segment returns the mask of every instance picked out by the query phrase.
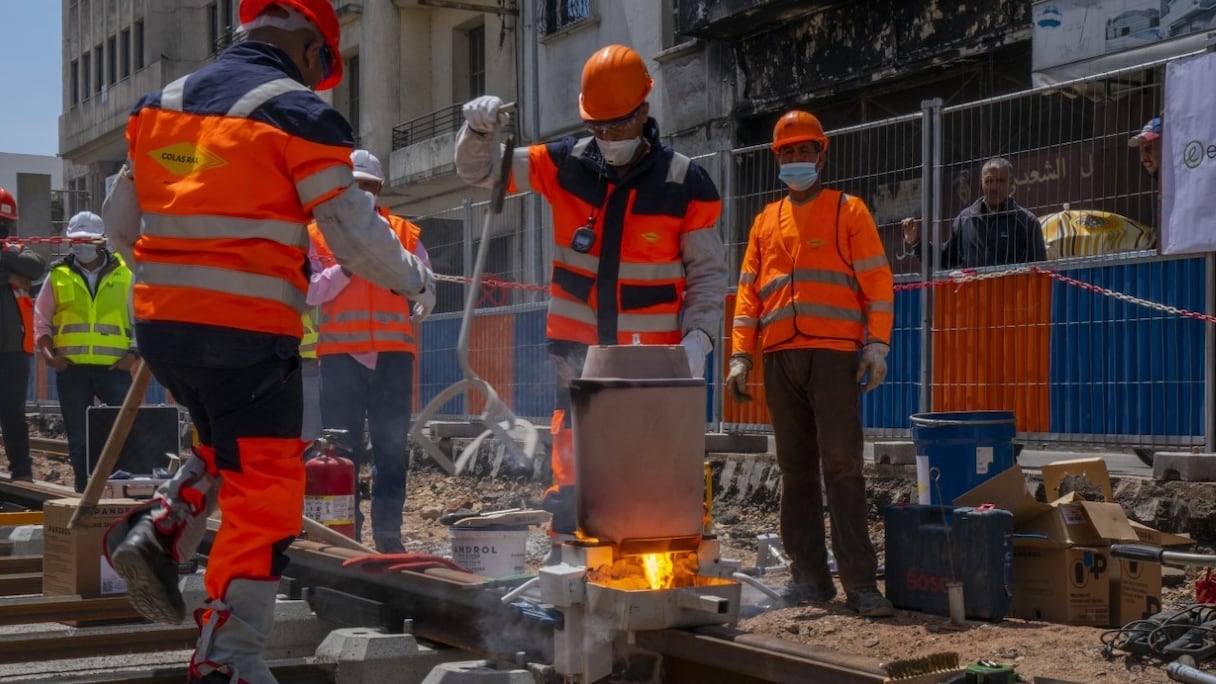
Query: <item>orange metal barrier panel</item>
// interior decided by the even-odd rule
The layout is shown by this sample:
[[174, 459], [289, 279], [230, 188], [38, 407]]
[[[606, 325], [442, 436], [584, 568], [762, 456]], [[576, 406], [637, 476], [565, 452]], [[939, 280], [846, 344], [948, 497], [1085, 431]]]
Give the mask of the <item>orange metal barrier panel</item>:
[[[469, 360], [474, 371], [498, 393], [501, 400], [514, 409], [512, 388], [514, 381], [513, 357], [511, 346], [514, 336], [515, 313], [497, 313], [474, 316], [469, 341]], [[470, 392], [467, 406], [470, 414], [476, 415], [485, 411], [485, 398], [481, 392]]]
[[1050, 427], [1049, 375], [1050, 361], [1051, 279], [1043, 274], [1024, 274], [968, 283], [956, 289], [945, 287], [937, 289], [934, 315], [933, 380], [933, 411], [1012, 410], [1016, 415], [1018, 432], [1048, 432]]
[[724, 352], [721, 356], [720, 377], [724, 379], [720, 387], [725, 392], [723, 402], [723, 422], [739, 424], [771, 424], [771, 418], [764, 395], [762, 358], [753, 358], [753, 367], [748, 377], [748, 390], [754, 400], [748, 403], [736, 403], [725, 389], [724, 380], [729, 374], [730, 358], [733, 351], [730, 332], [733, 319], [736, 296], [728, 293], [725, 303], [726, 336], [722, 346]]

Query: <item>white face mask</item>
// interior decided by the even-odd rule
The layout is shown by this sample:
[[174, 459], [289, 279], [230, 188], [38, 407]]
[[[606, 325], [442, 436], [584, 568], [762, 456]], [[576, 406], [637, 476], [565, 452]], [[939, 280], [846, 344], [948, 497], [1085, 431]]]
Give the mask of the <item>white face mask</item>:
[[98, 255], [98, 249], [95, 245], [85, 244], [76, 244], [71, 246], [70, 251], [77, 261], [82, 264], [89, 263], [95, 260]]
[[636, 152], [642, 141], [640, 137], [625, 140], [613, 141], [605, 140], [597, 137], [595, 139], [601, 155], [608, 164], [615, 166], [625, 165], [632, 161]]

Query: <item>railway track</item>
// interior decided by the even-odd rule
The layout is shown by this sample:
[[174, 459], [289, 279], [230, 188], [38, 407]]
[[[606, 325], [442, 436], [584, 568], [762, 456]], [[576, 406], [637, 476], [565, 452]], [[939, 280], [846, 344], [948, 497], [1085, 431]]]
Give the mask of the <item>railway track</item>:
[[[452, 647], [502, 663], [526, 662], [542, 673], [553, 660], [554, 622], [535, 618], [501, 602], [509, 584], [450, 569], [373, 573], [342, 564], [360, 553], [300, 539], [287, 551], [292, 561], [283, 579], [284, 591], [293, 598], [305, 598], [319, 617], [344, 626], [378, 628], [395, 633], [407, 628], [418, 639]], [[728, 682], [735, 684], [837, 682], [844, 684], [925, 684], [940, 682], [953, 672], [948, 661], [925, 663], [929, 672], [897, 672], [876, 660], [720, 626], [639, 632], [632, 636], [638, 649], [661, 656], [662, 681], [677, 684]], [[195, 634], [193, 625], [168, 626], [129, 622], [126, 628], [82, 628], [53, 636], [39, 633], [0, 635], [0, 663], [34, 662], [190, 648]], [[86, 599], [76, 597], [0, 596], [0, 625], [75, 620], [130, 620], [132, 611], [120, 598]], [[47, 499], [68, 495], [61, 487], [0, 481], [0, 503], [38, 508]], [[330, 681], [316, 665], [303, 660], [282, 664], [280, 681], [305, 683]], [[184, 669], [169, 667], [151, 670], [140, 682], [183, 681]], [[0, 565], [0, 573], [28, 574], [41, 570], [41, 561], [26, 560]]]
[[29, 440], [31, 451], [58, 458], [68, 459], [68, 445], [65, 439], [38, 437], [31, 436]]

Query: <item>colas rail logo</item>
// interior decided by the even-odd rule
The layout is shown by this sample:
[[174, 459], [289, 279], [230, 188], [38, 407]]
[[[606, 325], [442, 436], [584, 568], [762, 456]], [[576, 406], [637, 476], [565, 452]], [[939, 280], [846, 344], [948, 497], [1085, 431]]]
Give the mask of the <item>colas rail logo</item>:
[[1205, 159], [1211, 159], [1216, 160], [1216, 144], [1206, 144], [1202, 141], [1198, 140], [1191, 140], [1185, 144], [1182, 153], [1181, 160], [1184, 166], [1190, 169], [1195, 169], [1202, 165]]
[[148, 154], [159, 164], [174, 175], [182, 176], [226, 165], [227, 161], [207, 149], [189, 142], [183, 141], [150, 151]]

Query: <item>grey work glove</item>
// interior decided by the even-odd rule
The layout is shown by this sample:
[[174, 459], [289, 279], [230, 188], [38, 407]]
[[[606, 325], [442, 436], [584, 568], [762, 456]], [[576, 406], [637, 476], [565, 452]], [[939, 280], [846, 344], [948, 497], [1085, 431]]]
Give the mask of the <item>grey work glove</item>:
[[421, 292], [410, 298], [411, 304], [411, 322], [414, 326], [418, 326], [429, 316], [436, 304], [436, 284], [430, 271], [428, 271], [425, 287]]
[[869, 392], [881, 385], [885, 379], [887, 372], [887, 366], [885, 358], [889, 351], [889, 345], [878, 342], [872, 342], [863, 347], [859, 366], [855, 380], [860, 384], [863, 379], [867, 379], [862, 392]]
[[463, 105], [462, 110], [463, 115], [468, 124], [469, 128], [478, 133], [485, 134], [495, 132], [509, 121], [508, 115], [500, 110], [504, 103], [501, 98], [493, 95], [484, 95], [473, 99]]
[[752, 395], [746, 391], [746, 380], [752, 364], [746, 357], [738, 356], [731, 358], [730, 369], [726, 382], [727, 389], [734, 402], [743, 403], [752, 401]]
[[691, 377], [696, 378], [704, 377], [706, 357], [712, 349], [712, 343], [707, 334], [699, 330], [692, 330], [684, 336], [681, 343], [688, 357]]

